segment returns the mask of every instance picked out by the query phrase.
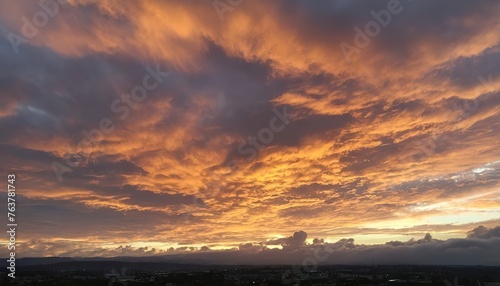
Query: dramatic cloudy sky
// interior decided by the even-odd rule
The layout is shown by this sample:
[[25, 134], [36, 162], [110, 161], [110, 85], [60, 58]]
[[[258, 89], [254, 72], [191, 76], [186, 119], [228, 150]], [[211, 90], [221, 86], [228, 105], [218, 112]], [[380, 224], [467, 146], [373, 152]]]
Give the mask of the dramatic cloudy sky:
[[[244, 253], [258, 261], [283, 262], [283, 258], [299, 257], [316, 245], [331, 246], [327, 262], [381, 261], [388, 262], [500, 264], [500, 151], [500, 3], [496, 1], [315, 1], [297, 0], [255, 1], [251, 0], [187, 1], [72, 0], [48, 3], [44, 10], [36, 1], [0, 0], [0, 168], [5, 187], [7, 174], [16, 173], [19, 256], [102, 256], [194, 253], [203, 259], [229, 263]], [[334, 255], [334, 251], [349, 251], [350, 256]], [[111, 128], [99, 132], [100, 125]]]

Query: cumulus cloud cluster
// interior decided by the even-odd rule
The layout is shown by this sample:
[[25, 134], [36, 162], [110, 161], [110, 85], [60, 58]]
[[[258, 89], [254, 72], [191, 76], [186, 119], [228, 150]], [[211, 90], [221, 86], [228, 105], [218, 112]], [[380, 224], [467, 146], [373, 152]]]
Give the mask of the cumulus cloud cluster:
[[[480, 238], [472, 237], [443, 240], [435, 239], [428, 233], [422, 238], [417, 240], [411, 239], [407, 241], [393, 241], [382, 244], [369, 245], [356, 243], [353, 238], [344, 238], [334, 242], [329, 242], [322, 239], [315, 239], [312, 244], [306, 242], [307, 233], [303, 231], [296, 232], [291, 236], [280, 241], [252, 242], [240, 245], [236, 248], [224, 250], [211, 250], [209, 246], [195, 247], [183, 247], [171, 248], [165, 251], [149, 247], [133, 247], [129, 245], [123, 245], [113, 248], [100, 248], [89, 250], [88, 246], [80, 246], [76, 250], [71, 243], [64, 242], [47, 244], [34, 240], [22, 245], [32, 255], [41, 254], [49, 249], [56, 251], [62, 257], [72, 256], [95, 257], [148, 257], [156, 261], [173, 261], [189, 263], [238, 264], [290, 264], [301, 265], [305, 267], [311, 264], [368, 264], [372, 263], [385, 264], [429, 264], [500, 265], [500, 261], [497, 254], [500, 249], [500, 236], [497, 231], [499, 227], [489, 229], [483, 226], [479, 226], [470, 233], [478, 230], [490, 232], [492, 236]], [[268, 248], [277, 243], [283, 243], [281, 248]]]

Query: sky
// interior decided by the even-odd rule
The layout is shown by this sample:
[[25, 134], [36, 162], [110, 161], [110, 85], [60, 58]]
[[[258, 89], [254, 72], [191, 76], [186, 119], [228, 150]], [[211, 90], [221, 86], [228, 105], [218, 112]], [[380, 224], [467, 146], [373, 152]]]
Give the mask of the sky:
[[[94, 257], [170, 255], [175, 258], [218, 263], [282, 263], [312, 258], [321, 263], [359, 263], [363, 262], [483, 264], [500, 265], [500, 20], [499, 1], [313, 1], [297, 0], [255, 1], [243, 0], [187, 1], [75, 0], [21, 1], [0, 0], [0, 32], [0, 171], [5, 187], [8, 174], [15, 174], [18, 257]], [[314, 257], [316, 247], [326, 250], [327, 256]], [[6, 246], [1, 248], [0, 256], [7, 256]]]

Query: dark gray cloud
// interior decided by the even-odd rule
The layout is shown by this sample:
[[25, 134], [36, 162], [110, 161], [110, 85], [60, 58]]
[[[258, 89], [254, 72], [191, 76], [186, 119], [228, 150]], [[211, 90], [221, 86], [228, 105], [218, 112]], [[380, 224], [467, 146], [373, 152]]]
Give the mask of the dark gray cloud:
[[296, 232], [291, 236], [290, 237], [273, 240], [266, 241], [266, 245], [281, 245], [286, 251], [298, 249], [304, 246], [307, 238], [307, 233], [303, 231], [300, 231]]
[[496, 238], [500, 237], [500, 226], [499, 226], [489, 229], [481, 225], [474, 229], [468, 232], [467, 238], [471, 238], [486, 239]]

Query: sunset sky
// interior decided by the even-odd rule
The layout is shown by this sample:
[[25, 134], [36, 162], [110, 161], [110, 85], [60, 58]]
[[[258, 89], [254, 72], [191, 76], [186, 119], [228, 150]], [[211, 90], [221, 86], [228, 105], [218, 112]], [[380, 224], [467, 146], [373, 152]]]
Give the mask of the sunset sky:
[[[500, 16], [500, 1], [330, 1], [282, 0], [154, 1], [110, 0], [27, 1], [0, 0], [0, 167], [3, 187], [9, 174], [16, 174], [19, 257], [66, 256], [70, 257], [176, 255], [190, 253], [196, 258], [233, 263], [232, 254], [264, 257], [271, 263], [319, 244], [352, 253], [351, 260], [331, 260], [335, 262], [354, 262], [385, 257], [389, 252], [400, 258], [417, 249], [450, 256], [442, 260], [500, 265]], [[418, 261], [432, 263], [434, 258], [425, 256]], [[1, 247], [0, 256], [7, 256], [6, 247]]]

